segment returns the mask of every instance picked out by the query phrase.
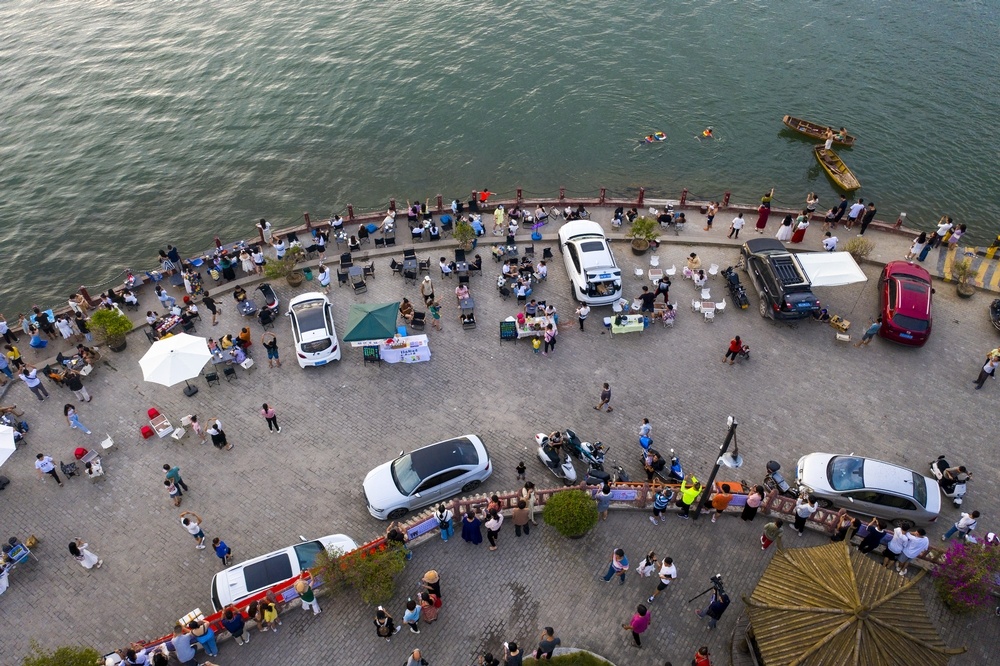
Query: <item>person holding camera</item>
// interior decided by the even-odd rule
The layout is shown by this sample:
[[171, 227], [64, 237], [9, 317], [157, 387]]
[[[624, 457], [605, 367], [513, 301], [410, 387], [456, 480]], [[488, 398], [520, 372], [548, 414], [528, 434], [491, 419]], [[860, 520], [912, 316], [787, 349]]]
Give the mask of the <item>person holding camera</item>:
[[517, 642], [504, 642], [504, 666], [522, 666], [522, 652], [520, 651]]
[[723, 589], [720, 578], [715, 576], [712, 580], [715, 588], [713, 591], [712, 600], [704, 611], [700, 610], [695, 611], [699, 617], [708, 617], [708, 625], [710, 629], [715, 629], [718, 621], [730, 604], [730, 599]]

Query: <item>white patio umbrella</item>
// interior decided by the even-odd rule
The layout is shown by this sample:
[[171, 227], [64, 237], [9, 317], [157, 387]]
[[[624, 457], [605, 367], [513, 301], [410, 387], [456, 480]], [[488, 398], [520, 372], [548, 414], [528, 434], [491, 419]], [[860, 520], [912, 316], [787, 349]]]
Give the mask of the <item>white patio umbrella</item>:
[[172, 386], [182, 381], [187, 385], [183, 392], [189, 397], [197, 393], [198, 389], [187, 382], [188, 379], [198, 376], [211, 357], [205, 338], [181, 333], [155, 342], [139, 362], [143, 372], [144, 380], [168, 386]]
[[0, 425], [0, 466], [16, 451], [15, 442], [14, 429], [5, 425]]

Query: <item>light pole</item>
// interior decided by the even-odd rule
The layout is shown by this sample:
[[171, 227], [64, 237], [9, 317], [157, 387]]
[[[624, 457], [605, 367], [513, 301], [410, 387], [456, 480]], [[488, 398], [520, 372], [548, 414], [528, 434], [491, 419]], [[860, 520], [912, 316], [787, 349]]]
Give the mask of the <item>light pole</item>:
[[724, 464], [729, 467], [737, 468], [742, 465], [742, 459], [738, 453], [738, 447], [734, 449], [733, 453], [729, 455], [731, 460], [724, 460], [730, 444], [734, 439], [736, 430], [738, 424], [735, 418], [731, 414], [727, 419], [727, 423], [729, 427], [727, 435], [723, 443], [720, 447], [720, 454], [715, 464], [711, 474], [707, 482], [704, 486], [701, 499], [697, 502], [692, 519], [697, 520], [700, 514], [702, 507], [708, 503], [714, 481], [721, 466]]

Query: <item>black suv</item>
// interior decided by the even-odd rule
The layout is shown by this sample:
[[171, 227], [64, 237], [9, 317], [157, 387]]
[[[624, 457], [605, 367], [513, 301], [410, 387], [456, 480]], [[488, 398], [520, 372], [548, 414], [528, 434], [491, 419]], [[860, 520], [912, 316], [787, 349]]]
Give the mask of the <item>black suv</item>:
[[760, 299], [759, 306], [761, 316], [779, 320], [792, 320], [805, 318], [820, 310], [820, 303], [811, 290], [811, 283], [797, 258], [785, 248], [779, 240], [767, 238], [759, 238], [746, 241], [741, 249], [740, 266], [747, 271]]

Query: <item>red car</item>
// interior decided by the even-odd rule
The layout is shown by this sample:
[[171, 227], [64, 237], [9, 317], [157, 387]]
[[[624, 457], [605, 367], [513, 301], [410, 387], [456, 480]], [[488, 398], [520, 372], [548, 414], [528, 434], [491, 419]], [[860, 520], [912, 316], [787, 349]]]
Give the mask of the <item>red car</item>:
[[882, 325], [878, 332], [882, 338], [910, 346], [921, 346], [925, 344], [931, 332], [932, 316], [932, 295], [934, 291], [929, 273], [920, 266], [904, 261], [892, 261], [886, 265], [879, 279], [880, 309]]

